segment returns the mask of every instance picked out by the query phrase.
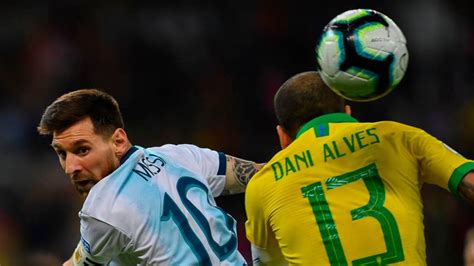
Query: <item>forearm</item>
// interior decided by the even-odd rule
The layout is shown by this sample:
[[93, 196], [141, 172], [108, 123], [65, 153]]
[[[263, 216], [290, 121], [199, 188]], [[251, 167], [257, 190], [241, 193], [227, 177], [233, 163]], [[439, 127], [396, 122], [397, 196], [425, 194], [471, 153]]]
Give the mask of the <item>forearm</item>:
[[226, 183], [223, 191], [221, 195], [235, 194], [244, 192], [247, 185], [252, 176], [259, 170], [264, 166], [264, 163], [260, 164], [250, 161], [245, 160], [238, 158], [232, 156], [226, 155]]
[[469, 203], [474, 205], [474, 172], [470, 172], [464, 177], [459, 186], [458, 191], [459, 195]]

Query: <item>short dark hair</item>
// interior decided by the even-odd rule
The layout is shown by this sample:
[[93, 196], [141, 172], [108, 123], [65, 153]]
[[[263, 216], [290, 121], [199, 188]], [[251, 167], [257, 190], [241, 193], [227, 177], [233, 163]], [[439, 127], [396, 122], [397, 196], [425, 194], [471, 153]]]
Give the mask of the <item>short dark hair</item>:
[[110, 95], [98, 89], [81, 89], [64, 94], [58, 98], [50, 105], [46, 109], [43, 114], [37, 130], [42, 135], [50, 135], [56, 132], [61, 132], [78, 122], [88, 117], [90, 118], [94, 126], [95, 133], [108, 137], [112, 135], [117, 128], [124, 128], [123, 119], [117, 101]]
[[293, 139], [301, 127], [312, 119], [325, 114], [339, 112], [343, 112], [345, 103], [344, 99], [332, 91], [322, 80], [318, 72], [312, 71], [297, 74], [289, 79], [280, 87], [275, 96], [274, 101], [275, 112], [279, 123]]

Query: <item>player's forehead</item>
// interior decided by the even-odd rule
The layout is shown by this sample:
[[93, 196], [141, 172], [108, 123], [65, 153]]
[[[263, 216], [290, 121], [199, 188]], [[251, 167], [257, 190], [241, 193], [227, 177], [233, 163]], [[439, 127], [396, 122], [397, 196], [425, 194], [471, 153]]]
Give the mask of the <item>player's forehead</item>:
[[51, 145], [54, 148], [67, 148], [67, 147], [90, 143], [94, 143], [100, 140], [100, 136], [96, 134], [92, 122], [88, 117], [74, 124], [68, 128], [60, 132], [53, 132], [53, 139]]

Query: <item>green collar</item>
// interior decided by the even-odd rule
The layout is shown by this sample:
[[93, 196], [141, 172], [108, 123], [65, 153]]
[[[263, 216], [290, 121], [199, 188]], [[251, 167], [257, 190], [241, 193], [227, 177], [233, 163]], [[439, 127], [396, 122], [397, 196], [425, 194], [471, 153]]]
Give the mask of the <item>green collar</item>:
[[317, 137], [325, 136], [328, 135], [328, 124], [331, 123], [355, 122], [359, 122], [355, 118], [345, 113], [332, 113], [317, 117], [311, 120], [304, 125], [297, 133], [296, 138], [297, 138], [301, 135], [308, 130], [312, 128], [314, 129]]

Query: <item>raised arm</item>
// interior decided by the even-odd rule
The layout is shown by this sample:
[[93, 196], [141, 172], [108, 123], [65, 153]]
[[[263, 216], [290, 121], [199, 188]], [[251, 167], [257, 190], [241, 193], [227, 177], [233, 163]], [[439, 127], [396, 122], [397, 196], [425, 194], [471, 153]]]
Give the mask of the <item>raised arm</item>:
[[474, 172], [469, 172], [463, 179], [460, 184], [458, 188], [458, 192], [460, 196], [468, 202], [474, 205]]
[[226, 155], [226, 183], [223, 191], [221, 195], [226, 195], [240, 193], [244, 192], [246, 186], [253, 175], [264, 166], [264, 163], [259, 164], [254, 162], [245, 160], [238, 158], [232, 156]]

